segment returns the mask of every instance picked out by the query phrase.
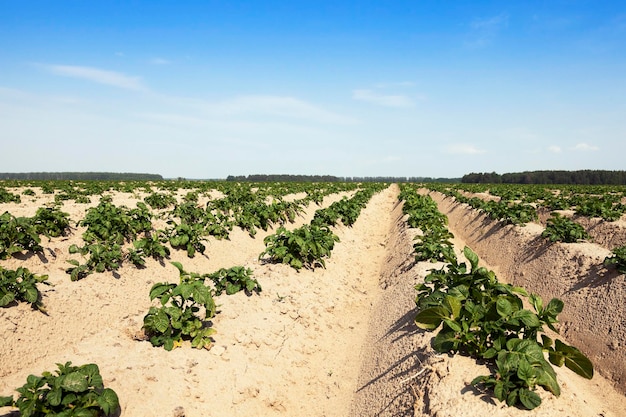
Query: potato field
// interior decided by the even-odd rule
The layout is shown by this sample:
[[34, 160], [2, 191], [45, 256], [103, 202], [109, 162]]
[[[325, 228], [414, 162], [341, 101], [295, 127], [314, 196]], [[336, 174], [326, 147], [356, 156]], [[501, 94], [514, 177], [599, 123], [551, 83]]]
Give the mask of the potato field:
[[0, 403], [0, 416], [375, 416], [621, 416], [626, 408], [626, 193], [625, 187], [351, 183], [243, 183], [220, 181], [4, 181], [0, 183]]

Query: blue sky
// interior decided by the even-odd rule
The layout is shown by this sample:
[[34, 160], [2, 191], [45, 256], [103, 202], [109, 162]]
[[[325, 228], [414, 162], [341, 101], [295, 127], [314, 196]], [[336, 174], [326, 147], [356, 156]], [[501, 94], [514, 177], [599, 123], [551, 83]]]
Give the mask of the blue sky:
[[626, 4], [622, 1], [246, 1], [51, 1], [0, 0], [0, 172], [67, 171], [155, 172], [166, 177], [211, 178], [252, 174], [317, 174], [347, 176], [401, 176], [458, 177], [471, 172], [511, 172], [552, 169], [626, 169]]

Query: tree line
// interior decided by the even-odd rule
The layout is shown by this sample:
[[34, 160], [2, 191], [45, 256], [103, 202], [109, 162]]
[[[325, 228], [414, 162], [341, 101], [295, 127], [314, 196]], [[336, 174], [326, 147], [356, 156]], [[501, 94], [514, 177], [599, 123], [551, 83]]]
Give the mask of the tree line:
[[29, 173], [0, 173], [0, 179], [5, 180], [41, 180], [45, 181], [54, 180], [64, 180], [87, 181], [91, 180], [108, 181], [160, 181], [164, 178], [158, 174], [136, 173], [91, 172], [31, 172]]
[[417, 183], [432, 182], [439, 182], [456, 183], [460, 182], [461, 178], [442, 178], [420, 177], [399, 177], [387, 176], [365, 177], [343, 177], [327, 175], [302, 175], [280, 174], [256, 174], [244, 176], [245, 175], [237, 176], [229, 175], [225, 181], [244, 182], [357, 182], [361, 183], [366, 182], [404, 183], [409, 182]]
[[464, 175], [461, 179], [461, 183], [488, 183], [495, 184], [499, 183], [522, 184], [551, 184], [582, 185], [626, 185], [626, 171], [610, 170], [578, 170], [574, 171], [556, 170], [544, 170], [542, 171], [528, 171], [517, 173], [512, 173], [498, 174], [494, 172], [488, 173], [472, 173]]

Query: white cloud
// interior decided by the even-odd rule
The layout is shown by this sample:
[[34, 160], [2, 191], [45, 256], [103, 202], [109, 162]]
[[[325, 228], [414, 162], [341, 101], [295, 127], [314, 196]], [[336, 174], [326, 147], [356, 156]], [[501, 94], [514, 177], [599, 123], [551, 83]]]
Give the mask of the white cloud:
[[552, 152], [553, 153], [560, 153], [562, 152], [562, 148], [558, 146], [553, 145], [548, 147], [548, 151]]
[[484, 30], [488, 31], [499, 30], [500, 28], [508, 26], [508, 22], [509, 18], [508, 14], [502, 12], [502, 14], [495, 16], [487, 18], [475, 19], [470, 23], [470, 27], [475, 30]]
[[150, 60], [150, 63], [154, 65], [166, 65], [171, 63], [172, 62], [168, 60], [163, 58], [155, 57]]
[[242, 96], [220, 102], [209, 106], [211, 111], [230, 115], [247, 114], [267, 115], [309, 120], [321, 123], [346, 124], [355, 124], [356, 120], [332, 112], [302, 100], [293, 97], [283, 96], [259, 95], [252, 95], [248, 96]]
[[117, 72], [90, 67], [81, 66], [59, 65], [46, 65], [45, 68], [51, 72], [58, 75], [82, 79], [98, 83], [125, 89], [139, 91], [146, 90], [139, 77], [133, 77]]
[[387, 83], [385, 82], [376, 84], [375, 87], [378, 88], [384, 88], [405, 87], [414, 87], [416, 84], [414, 82], [408, 81], [402, 81], [400, 82], [391, 82]]
[[460, 154], [473, 155], [486, 153], [486, 151], [478, 148], [473, 145], [467, 144], [452, 144], [445, 147], [445, 152], [453, 154]]
[[470, 24], [471, 32], [469, 33], [467, 41], [465, 42], [466, 46], [472, 49], [477, 49], [485, 47], [491, 44], [501, 30], [508, 27], [509, 15], [505, 13], [499, 15], [486, 18], [474, 19]]
[[580, 143], [571, 148], [571, 149], [575, 151], [595, 151], [599, 150], [599, 148], [595, 146], [584, 143]]
[[387, 107], [404, 108], [413, 107], [414, 103], [412, 99], [403, 95], [386, 95], [380, 94], [368, 89], [358, 89], [353, 91], [353, 99]]

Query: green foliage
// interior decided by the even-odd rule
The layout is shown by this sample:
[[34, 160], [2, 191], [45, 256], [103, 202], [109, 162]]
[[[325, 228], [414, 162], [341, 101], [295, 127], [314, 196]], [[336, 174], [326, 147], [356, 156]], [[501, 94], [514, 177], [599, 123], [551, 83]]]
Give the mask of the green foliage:
[[32, 219], [35, 230], [38, 234], [47, 236], [48, 238], [53, 237], [58, 237], [64, 235], [69, 228], [70, 227], [69, 214], [61, 211], [56, 207], [40, 207]]
[[32, 273], [26, 268], [20, 267], [15, 270], [11, 270], [5, 269], [0, 266], [0, 307], [4, 307], [14, 301], [20, 301], [30, 303], [33, 307], [45, 312], [41, 299], [41, 295], [36, 285], [42, 283], [46, 285], [50, 285], [47, 281], [49, 275], [36, 275]]
[[216, 295], [221, 295], [224, 290], [226, 294], [231, 295], [243, 290], [248, 294], [250, 294], [254, 291], [258, 293], [262, 290], [260, 285], [256, 279], [252, 279], [252, 270], [241, 266], [235, 266], [227, 269], [223, 268], [206, 276], [213, 281]]
[[189, 224], [184, 222], [180, 223], [177, 223], [173, 220], [168, 220], [169, 227], [166, 233], [169, 237], [169, 242], [173, 248], [182, 249], [186, 250], [188, 257], [193, 258], [196, 252], [204, 253], [206, 249], [205, 245], [202, 242], [206, 240], [204, 236], [204, 230], [202, 224], [194, 223]]
[[31, 218], [23, 217], [15, 217], [6, 211], [0, 217], [0, 259], [6, 259], [16, 253], [24, 251], [42, 252], [43, 248], [40, 244], [41, 240], [38, 232]]
[[176, 347], [181, 346], [183, 339], [190, 339], [192, 347], [210, 349], [213, 343], [211, 337], [215, 332], [207, 323], [216, 313], [216, 307], [209, 287], [204, 284], [206, 276], [195, 273], [185, 272], [181, 264], [177, 262], [171, 262], [179, 270], [180, 284], [164, 283], [154, 284], [150, 292], [150, 300], [160, 300], [161, 307], [151, 307], [148, 313], [143, 319], [144, 323], [143, 327], [153, 346], [162, 346], [169, 351]]
[[404, 186], [401, 191], [399, 198], [404, 200], [403, 212], [408, 215], [407, 224], [411, 227], [420, 229], [423, 233], [413, 239], [417, 241], [413, 246], [415, 253], [415, 258], [417, 262], [430, 260], [431, 262], [444, 261], [455, 258], [455, 255], [452, 242], [449, 240], [455, 237], [447, 228], [448, 221], [447, 217], [438, 211], [437, 205], [433, 199], [427, 195], [419, 195], [413, 187]]
[[504, 200], [498, 201], [500, 202], [492, 201], [484, 202], [481, 206], [481, 210], [485, 212], [491, 219], [504, 221], [505, 224], [524, 225], [527, 223], [539, 219], [535, 208], [528, 204], [523, 204], [511, 203]]
[[158, 231], [154, 233], [151, 233], [146, 237], [133, 241], [133, 248], [128, 251], [128, 258], [134, 265], [143, 267], [145, 264], [145, 258], [148, 257], [159, 260], [169, 257], [170, 251], [168, 247], [163, 245], [169, 240], [163, 231]]
[[152, 209], [164, 209], [171, 206], [175, 205], [177, 201], [175, 197], [169, 194], [153, 193], [144, 198], [145, 203], [149, 205]]
[[83, 235], [83, 240], [88, 243], [101, 242], [109, 242], [121, 245], [127, 240], [134, 240], [138, 233], [151, 231], [152, 227], [151, 218], [152, 216], [146, 205], [140, 202], [135, 209], [128, 209], [124, 207], [117, 207], [111, 203], [110, 198], [103, 197], [99, 205], [88, 210], [84, 219], [79, 222], [80, 225], [87, 226], [87, 229]]
[[589, 197], [583, 198], [577, 203], [576, 214], [592, 217], [600, 217], [604, 220], [609, 221], [614, 221], [619, 220], [625, 211], [626, 207], [622, 204], [613, 196], [604, 196], [600, 197]]
[[20, 203], [21, 199], [19, 195], [9, 192], [5, 189], [0, 187], [0, 203]]
[[[523, 288], [500, 283], [493, 272], [478, 266], [478, 256], [466, 246], [463, 253], [470, 263], [470, 267], [453, 259], [440, 270], [432, 270], [423, 283], [416, 286], [418, 313], [415, 318], [417, 326], [426, 330], [435, 330], [442, 326], [432, 342], [433, 347], [437, 352], [461, 353], [491, 362], [495, 365], [493, 375], [476, 377], [472, 382], [473, 386], [481, 384], [493, 390], [495, 397], [511, 406], [519, 404], [528, 409], [534, 408], [542, 402], [534, 390], [539, 386], [558, 396], [560, 391], [552, 365], [565, 366], [587, 379], [593, 377], [593, 365], [579, 350], [558, 340], [554, 342], [544, 334], [537, 340], [545, 325], [556, 332], [557, 315], [563, 310], [563, 301], [553, 298], [545, 307], [540, 297], [534, 294], [529, 295]], [[523, 308], [523, 297], [527, 297], [534, 311]], [[544, 359], [543, 351], [548, 352], [550, 363]]]
[[415, 253], [415, 258], [418, 262], [427, 260], [432, 262], [443, 261], [453, 258], [456, 256], [453, 249], [453, 244], [449, 241], [455, 236], [446, 229], [427, 229], [426, 233], [415, 237], [416, 242], [413, 246]]
[[297, 270], [301, 269], [302, 267], [313, 268], [318, 265], [325, 267], [325, 263], [324, 258], [330, 257], [334, 244], [340, 239], [332, 232], [328, 226], [305, 225], [292, 231], [288, 230], [282, 226], [278, 228], [275, 234], [267, 236], [264, 240], [266, 248], [259, 256], [259, 259], [268, 254], [271, 262], [285, 263]]
[[74, 281], [81, 279], [94, 272], [114, 271], [118, 269], [124, 258], [122, 253], [121, 246], [115, 243], [106, 242], [104, 243], [98, 243], [90, 244], [80, 247], [74, 244], [70, 246], [69, 250], [70, 254], [78, 253], [87, 258], [86, 262], [82, 264], [78, 261], [73, 259], [67, 260], [72, 266], [65, 271], [71, 276], [71, 280]]
[[622, 246], [620, 247], [614, 248], [612, 252], [613, 256], [607, 256], [603, 262], [605, 266], [609, 266], [614, 265], [618, 271], [623, 274], [626, 274], [626, 246]]
[[590, 235], [586, 231], [583, 226], [556, 212], [551, 213], [552, 218], [548, 219], [546, 227], [541, 236], [548, 239], [552, 242], [558, 242], [573, 243], [590, 238]]
[[96, 364], [88, 364], [80, 366], [72, 366], [70, 361], [63, 364], [57, 364], [58, 369], [55, 374], [44, 372], [42, 376], [29, 375], [25, 384], [15, 390], [20, 394], [17, 400], [13, 400], [13, 397], [0, 397], [0, 407], [7, 406], [18, 408], [21, 416], [26, 417], [61, 416], [66, 417], [95, 417], [103, 415], [108, 416], [119, 411], [119, 400], [117, 394], [111, 388], [104, 388], [103, 379]]

